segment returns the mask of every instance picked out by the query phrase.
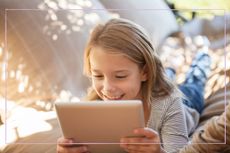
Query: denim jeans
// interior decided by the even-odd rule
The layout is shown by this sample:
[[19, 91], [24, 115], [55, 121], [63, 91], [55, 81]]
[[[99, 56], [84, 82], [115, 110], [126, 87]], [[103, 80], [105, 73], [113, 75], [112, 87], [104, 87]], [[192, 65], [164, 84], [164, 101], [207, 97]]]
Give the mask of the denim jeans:
[[204, 106], [204, 87], [200, 86], [199, 84], [193, 83], [184, 83], [180, 85], [179, 84], [179, 88], [186, 97], [188, 99], [183, 99], [183, 103], [191, 108], [195, 109], [201, 114], [203, 110]]
[[[183, 103], [189, 107], [194, 109], [198, 111], [201, 115], [204, 105], [204, 86], [202, 82], [199, 79], [193, 78], [193, 82], [192, 83], [190, 82], [185, 81], [185, 82], [179, 85], [178, 86], [178, 87], [181, 91], [186, 97], [188, 99], [183, 99]], [[172, 69], [172, 68], [168, 68], [165, 70], [167, 75], [170, 79], [174, 79], [175, 74], [175, 70]], [[188, 77], [194, 77], [192, 75]]]

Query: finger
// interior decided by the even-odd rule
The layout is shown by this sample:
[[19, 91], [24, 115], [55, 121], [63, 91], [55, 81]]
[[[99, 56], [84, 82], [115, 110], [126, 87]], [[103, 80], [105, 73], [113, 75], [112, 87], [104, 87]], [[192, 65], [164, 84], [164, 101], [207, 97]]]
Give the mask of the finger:
[[142, 145], [128, 145], [127, 144], [126, 149], [130, 150], [134, 150], [138, 152], [149, 152], [160, 153], [161, 151], [161, 147], [160, 143], [156, 144]]
[[129, 138], [122, 141], [124, 142], [120, 144], [126, 144], [127, 145], [131, 144], [136, 145], [149, 145], [154, 143], [151, 139], [141, 138], [143, 139], [137, 138]]
[[90, 152], [85, 149], [81, 147], [77, 147], [73, 148], [74, 147], [69, 148], [65, 148], [64, 147], [60, 148], [57, 148], [57, 153], [85, 153]]
[[57, 149], [57, 153], [84, 153], [89, 152], [89, 150], [87, 146], [83, 146], [71, 147], [66, 147], [58, 146]]
[[147, 138], [151, 139], [152, 138], [158, 138], [159, 136], [157, 132], [152, 129], [148, 128], [137, 128], [139, 129], [135, 129], [134, 132], [134, 133], [139, 135], [143, 135]]
[[73, 143], [73, 139], [69, 138], [60, 137], [59, 139], [58, 137], [57, 143]]
[[125, 150], [129, 152], [159, 152], [160, 148], [160, 144], [158, 138], [160, 137], [154, 138], [138, 138], [132, 137], [134, 138], [122, 138], [121, 141], [121, 147]]
[[122, 138], [120, 141], [121, 144], [133, 144], [144, 145], [148, 145], [155, 144], [157, 143], [153, 140], [155, 139], [142, 138], [136, 137], [138, 138], [132, 137], [134, 138]]
[[125, 148], [122, 148], [126, 151], [124, 152], [130, 152], [126, 146]]
[[58, 145], [63, 146], [72, 146], [74, 142], [74, 140], [70, 138], [69, 139], [61, 137], [62, 138], [58, 138], [57, 143]]
[[139, 153], [148, 152], [147, 147], [145, 147], [137, 145], [127, 145], [126, 149], [124, 150], [128, 150], [129, 153], [136, 152], [134, 153]]
[[130, 153], [135, 152], [135, 153], [140, 152], [145, 152], [146, 151], [146, 147], [147, 149], [149, 145], [143, 145], [135, 144], [137, 145], [124, 144], [120, 144], [120, 147], [124, 149], [125, 151]]

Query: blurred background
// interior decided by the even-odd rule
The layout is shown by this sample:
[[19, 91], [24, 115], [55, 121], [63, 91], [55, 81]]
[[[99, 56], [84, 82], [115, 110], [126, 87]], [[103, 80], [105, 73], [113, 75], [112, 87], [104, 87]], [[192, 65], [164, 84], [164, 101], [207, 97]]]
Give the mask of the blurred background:
[[[83, 51], [91, 30], [97, 23], [106, 21], [112, 18], [117, 18], [122, 17], [133, 21], [141, 25], [147, 30], [158, 53], [163, 62], [165, 67], [171, 66], [176, 67], [177, 75], [177, 83], [183, 82], [186, 73], [196, 52], [202, 49], [207, 50], [212, 59], [212, 70], [206, 87], [205, 98], [207, 99], [214, 93], [220, 89], [223, 89], [229, 81], [230, 71], [230, 56], [228, 52], [230, 48], [230, 1], [220, 0], [217, 2], [214, 0], [145, 0], [141, 1], [137, 0], [35, 0], [0, 0], [0, 115], [0, 148], [5, 152], [14, 152], [15, 148], [9, 146], [4, 142], [55, 143], [58, 136], [60, 136], [60, 130], [56, 122], [56, 115], [53, 109], [53, 103], [57, 101], [70, 102], [74, 102], [78, 101], [85, 95], [90, 84], [89, 79], [82, 75], [83, 59]], [[52, 146], [50, 152], [54, 151]]]

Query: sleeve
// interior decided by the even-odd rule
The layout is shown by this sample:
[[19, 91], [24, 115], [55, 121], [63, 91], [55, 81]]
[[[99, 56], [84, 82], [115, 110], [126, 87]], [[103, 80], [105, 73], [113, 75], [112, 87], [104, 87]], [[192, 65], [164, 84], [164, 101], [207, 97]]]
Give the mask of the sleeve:
[[[206, 152], [229, 152], [230, 150], [230, 124], [230, 105], [229, 103], [226, 110], [221, 116], [217, 117], [214, 117], [207, 122], [204, 126], [203, 130], [201, 130], [194, 134], [191, 144], [187, 145], [187, 146], [180, 150], [180, 153], [187, 153]], [[211, 142], [211, 146], [210, 144]]]
[[163, 148], [168, 152], [172, 153], [177, 152], [185, 145], [187, 144], [189, 140], [188, 137], [188, 133], [186, 123], [185, 113], [183, 108], [183, 104], [181, 100], [181, 98], [175, 98], [170, 104], [166, 110], [165, 114], [162, 120], [163, 122], [162, 127], [160, 132], [162, 144]]

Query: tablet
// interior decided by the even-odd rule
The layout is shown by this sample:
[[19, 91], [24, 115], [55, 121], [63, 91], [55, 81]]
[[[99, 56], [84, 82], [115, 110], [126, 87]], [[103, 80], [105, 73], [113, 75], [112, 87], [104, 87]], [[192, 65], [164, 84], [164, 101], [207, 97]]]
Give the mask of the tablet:
[[55, 103], [55, 107], [60, 127], [61, 127], [63, 136], [66, 138], [73, 138], [81, 143], [86, 143], [89, 147], [90, 152], [95, 153], [115, 153], [124, 152], [122, 148], [121, 149], [119, 143], [121, 137], [130, 137], [135, 136], [132, 131], [136, 128], [143, 128], [145, 125], [144, 120], [144, 116], [142, 102], [138, 100], [122, 101], [84, 101], [72, 103], [67, 103], [61, 102]]

